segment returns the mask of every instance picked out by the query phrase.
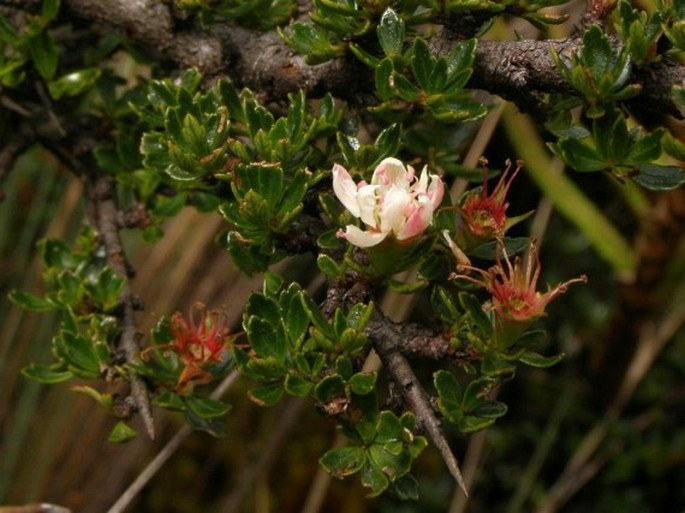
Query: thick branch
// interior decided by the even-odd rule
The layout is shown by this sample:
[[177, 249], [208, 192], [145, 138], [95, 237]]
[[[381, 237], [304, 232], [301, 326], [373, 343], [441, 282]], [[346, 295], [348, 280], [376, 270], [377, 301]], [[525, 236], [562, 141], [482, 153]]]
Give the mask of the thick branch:
[[393, 381], [400, 389], [404, 399], [416, 415], [420, 423], [440, 453], [450, 472], [464, 493], [468, 495], [458, 462], [451, 450], [442, 432], [439, 421], [434, 413], [427, 395], [408, 362], [400, 352], [397, 344], [397, 340], [402, 340], [402, 334], [395, 329], [394, 325], [388, 322], [379, 314], [375, 314], [367, 330], [376, 350]]
[[[344, 99], [366, 103], [375, 101], [369, 93], [372, 89], [372, 72], [351, 58], [339, 59], [317, 66], [308, 66], [301, 57], [288, 48], [274, 31], [262, 33], [234, 26], [217, 24], [209, 31], [175, 30], [171, 11], [167, 5], [153, 0], [68, 0], [67, 4], [77, 16], [109, 25], [124, 31], [131, 37], [179, 67], [195, 66], [208, 76], [229, 76], [240, 84], [260, 92], [269, 100], [282, 101], [287, 93], [302, 88], [310, 97], [330, 92]], [[563, 56], [580, 49], [580, 39], [563, 40], [479, 41], [473, 75], [469, 83], [470, 88], [482, 89], [514, 102], [525, 110], [540, 110], [540, 94], [557, 92], [574, 93], [556, 70], [550, 54], [551, 47]], [[672, 63], [662, 62], [655, 65], [647, 72], [636, 72], [630, 81], [643, 84], [643, 92], [633, 103], [649, 103], [652, 109], [661, 113], [675, 115], [677, 111], [670, 99], [671, 86], [685, 82], [685, 68]]]
[[[113, 177], [105, 175], [87, 180], [87, 191], [90, 209], [90, 216], [101, 238], [106, 250], [108, 264], [124, 279], [126, 284], [121, 296], [122, 307], [121, 322], [121, 334], [119, 342], [119, 347], [124, 353], [127, 362], [132, 363], [139, 358], [140, 348], [136, 339], [136, 330], [134, 320], [134, 313], [137, 301], [133, 294], [129, 285], [129, 273], [119, 231], [118, 219], [119, 213], [115, 200], [115, 190]], [[151, 439], [155, 439], [155, 432], [147, 388], [143, 380], [135, 373], [131, 372], [129, 376], [131, 387], [131, 394], [141, 418]]]

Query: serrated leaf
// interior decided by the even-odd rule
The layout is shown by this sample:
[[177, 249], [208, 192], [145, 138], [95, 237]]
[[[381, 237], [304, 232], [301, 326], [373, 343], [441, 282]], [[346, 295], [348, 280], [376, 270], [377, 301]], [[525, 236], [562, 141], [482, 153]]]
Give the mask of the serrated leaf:
[[607, 164], [595, 148], [574, 138], [561, 138], [553, 148], [562, 157], [565, 162], [577, 171], [586, 172], [600, 171], [607, 168]]
[[490, 376], [494, 377], [501, 376], [510, 376], [515, 372], [516, 368], [509, 360], [495, 353], [489, 353], [483, 356], [481, 363], [481, 373], [485, 376]]
[[[392, 62], [388, 57], [380, 62], [380, 64], [375, 68], [374, 75], [376, 92], [381, 101], [388, 101], [393, 95], [393, 91], [391, 83], [391, 76], [393, 72], [393, 66]], [[353, 161], [348, 158], [348, 162]]]
[[313, 387], [313, 383], [301, 377], [294, 374], [288, 374], [285, 379], [284, 386], [285, 391], [289, 394], [298, 397], [302, 397], [306, 396]]
[[314, 392], [317, 399], [322, 403], [326, 403], [335, 398], [340, 397], [344, 397], [345, 393], [345, 383], [341, 376], [335, 374], [324, 377], [316, 386]]
[[245, 327], [249, 343], [259, 357], [274, 357], [279, 363], [284, 363], [287, 355], [287, 347], [283, 332], [280, 328], [280, 323], [276, 326], [265, 320], [254, 316], [250, 317]]
[[[495, 261], [501, 253], [501, 243], [498, 241], [489, 241], [478, 246], [472, 250], [469, 251], [469, 256], [481, 259]], [[527, 249], [530, 244], [530, 239], [527, 237], [504, 237], [504, 245], [507, 255], [511, 257], [518, 254]]]
[[334, 477], [341, 479], [357, 472], [363, 467], [367, 460], [366, 451], [361, 447], [338, 447], [328, 451], [321, 457], [319, 461], [322, 467], [330, 474]]
[[25, 367], [20, 372], [27, 378], [43, 384], [54, 384], [66, 381], [74, 377], [73, 373], [69, 371], [56, 371], [52, 370], [48, 367], [38, 364], [32, 363]]
[[433, 376], [433, 382], [438, 395], [438, 406], [442, 414], [449, 420], [454, 423], [458, 422], [461, 417], [462, 393], [458, 382], [453, 374], [445, 370], [437, 370]]
[[466, 292], [460, 292], [458, 297], [461, 305], [478, 328], [487, 336], [491, 335], [494, 329], [491, 320], [483, 310], [483, 308], [481, 304], [475, 296]]
[[401, 142], [401, 125], [398, 123], [393, 123], [378, 134], [374, 145], [378, 152], [378, 156], [374, 162], [375, 165], [380, 162], [384, 158], [395, 155], [399, 149]]
[[460, 431], [464, 434], [468, 434], [476, 432], [486, 428], [495, 423], [495, 419], [486, 418], [468, 415], [460, 419], [458, 426]]
[[325, 254], [321, 253], [317, 258], [317, 266], [321, 272], [330, 277], [338, 277], [342, 275], [343, 271], [342, 267], [335, 262], [331, 257]]
[[269, 385], [252, 389], [248, 393], [249, 398], [258, 405], [264, 407], [269, 407], [274, 405], [280, 401], [284, 394], [284, 387], [280, 384], [272, 384], [274, 385]]
[[377, 32], [380, 45], [383, 50], [385, 55], [389, 57], [399, 55], [402, 51], [405, 33], [404, 23], [398, 14], [392, 9], [388, 7], [384, 13], [377, 28]]
[[331, 326], [321, 312], [317, 304], [306, 293], [302, 292], [300, 296], [303, 306], [313, 325], [327, 338], [331, 340], [335, 340], [335, 334]]
[[625, 160], [626, 164], [634, 166], [638, 166], [649, 163], [658, 158], [661, 153], [661, 139], [663, 135], [663, 129], [658, 129], [653, 132], [645, 136], [640, 138], [630, 146], [628, 154]]
[[8, 296], [10, 300], [18, 306], [26, 310], [36, 312], [45, 312], [55, 310], [58, 306], [51, 301], [45, 298], [28, 293], [12, 290]]
[[431, 55], [427, 43], [421, 38], [416, 38], [412, 50], [413, 55], [411, 62], [412, 70], [417, 83], [424, 91], [428, 89], [430, 84], [430, 77], [433, 70], [434, 60]]
[[370, 497], [374, 497], [379, 495], [388, 487], [390, 483], [387, 476], [383, 472], [383, 471], [374, 465], [369, 463], [364, 466], [361, 473], [361, 481], [362, 485], [371, 489]]
[[561, 353], [553, 356], [547, 357], [531, 351], [526, 351], [519, 357], [519, 361], [524, 364], [532, 367], [543, 368], [550, 367], [558, 363], [565, 358], [565, 354]]
[[230, 406], [221, 401], [205, 397], [190, 395], [182, 398], [184, 403], [193, 414], [202, 419], [211, 419], [223, 416], [229, 411]]
[[80, 386], [72, 386], [71, 390], [78, 393], [81, 393], [90, 397], [96, 401], [108, 411], [110, 411], [112, 407], [112, 394], [102, 393], [95, 389], [89, 386], [82, 385]]
[[377, 377], [377, 373], [364, 373], [360, 372], [353, 375], [348, 381], [351, 392], [357, 395], [366, 395], [372, 392], [375, 388], [376, 381]]
[[644, 165], [638, 167], [640, 173], [633, 178], [634, 181], [651, 190], [660, 191], [673, 190], [685, 184], [685, 171], [682, 167], [672, 166]]
[[108, 442], [119, 443], [124, 443], [129, 441], [133, 439], [137, 436], [137, 432], [129, 426], [124, 421], [119, 421], [113, 428], [108, 438]]

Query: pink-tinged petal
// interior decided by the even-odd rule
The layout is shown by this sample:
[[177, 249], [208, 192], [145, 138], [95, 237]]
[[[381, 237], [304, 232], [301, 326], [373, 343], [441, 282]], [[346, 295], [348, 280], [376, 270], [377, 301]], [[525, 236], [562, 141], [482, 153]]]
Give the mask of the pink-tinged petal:
[[374, 184], [387, 186], [394, 185], [403, 188], [408, 189], [407, 171], [404, 165], [400, 160], [393, 158], [386, 158], [377, 166], [374, 172], [371, 183]]
[[357, 197], [357, 187], [348, 171], [343, 167], [338, 164], [334, 164], [332, 174], [333, 172], [333, 189], [335, 194], [346, 209], [356, 217], [360, 217], [360, 209]]
[[356, 246], [363, 248], [371, 247], [376, 245], [383, 241], [387, 237], [387, 233], [383, 233], [378, 231], [364, 231], [353, 225], [347, 225], [345, 233], [345, 237], [347, 241]]
[[426, 196], [421, 196], [418, 200], [418, 206], [406, 221], [406, 222], [402, 230], [397, 234], [397, 238], [400, 240], [411, 238], [423, 233], [430, 223], [431, 221], [434, 209], [432, 204]]
[[391, 187], [384, 197], [380, 212], [380, 230], [383, 232], [393, 232], [397, 234], [403, 230], [406, 220], [405, 213], [407, 206], [411, 204], [412, 199], [409, 193], [405, 190], [395, 187]]
[[[428, 186], [428, 177], [427, 168], [425, 165], [420, 175], [419, 179], [414, 185], [411, 190], [417, 193], [426, 193]], [[431, 175], [431, 177], [433, 176], [435, 175]]]
[[365, 224], [374, 228], [377, 228], [376, 212], [378, 207], [376, 194], [378, 186], [374, 185], [366, 185], [359, 188], [357, 192], [357, 204], [359, 208], [359, 216]]
[[436, 209], [442, 201], [444, 194], [444, 183], [438, 175], [433, 174], [429, 176], [431, 177], [431, 182], [428, 188], [427, 194], [433, 205]]

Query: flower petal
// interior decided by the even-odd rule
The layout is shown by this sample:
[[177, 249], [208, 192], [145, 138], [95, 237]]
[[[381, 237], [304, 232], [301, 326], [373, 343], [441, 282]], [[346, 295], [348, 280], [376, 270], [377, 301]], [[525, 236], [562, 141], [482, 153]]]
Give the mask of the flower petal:
[[364, 185], [357, 190], [357, 203], [359, 207], [359, 216], [364, 223], [373, 228], [377, 228], [377, 220], [376, 216], [378, 207], [378, 200], [376, 196], [377, 185]]
[[438, 175], [432, 174], [430, 175], [431, 181], [427, 191], [427, 194], [433, 205], [436, 209], [442, 201], [444, 194], [444, 183]]
[[374, 171], [371, 184], [389, 186], [393, 185], [405, 189], [409, 189], [409, 182], [407, 178], [407, 171], [404, 165], [400, 160], [393, 158], [386, 158], [378, 165]]
[[376, 231], [364, 231], [353, 225], [347, 225], [344, 235], [347, 241], [356, 246], [364, 248], [374, 246], [380, 243], [387, 237], [387, 233]]
[[393, 186], [385, 195], [381, 206], [380, 217], [380, 230], [383, 232], [394, 232], [396, 235], [403, 231], [406, 220], [405, 212], [412, 202], [410, 194], [405, 190]]
[[426, 195], [423, 195], [418, 198], [418, 204], [406, 221], [401, 231], [397, 232], [397, 239], [402, 240], [407, 239], [419, 235], [427, 228], [431, 221], [434, 209], [432, 203]]
[[360, 208], [357, 197], [357, 187], [355, 183], [347, 170], [338, 164], [334, 164], [332, 172], [333, 174], [333, 189], [335, 194], [348, 211], [356, 217], [360, 217]]

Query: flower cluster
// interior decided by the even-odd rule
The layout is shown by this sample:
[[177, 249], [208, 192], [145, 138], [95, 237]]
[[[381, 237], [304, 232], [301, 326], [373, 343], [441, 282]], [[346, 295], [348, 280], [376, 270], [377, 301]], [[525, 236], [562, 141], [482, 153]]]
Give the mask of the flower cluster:
[[173, 340], [170, 345], [170, 349], [176, 353], [185, 366], [177, 383], [177, 391], [182, 392], [190, 392], [195, 385], [207, 383], [212, 380], [212, 375], [203, 368], [204, 365], [213, 362], [220, 362], [228, 344], [231, 339], [226, 319], [221, 312], [214, 310], [207, 310], [203, 305], [198, 303], [194, 306], [200, 313], [200, 318], [197, 322], [192, 310], [189, 315], [189, 321], [185, 320], [180, 312], [173, 314], [170, 320], [170, 330]]
[[338, 234], [354, 245], [365, 248], [374, 246], [391, 236], [400, 241], [410, 240], [422, 234], [430, 224], [435, 210], [441, 202], [444, 194], [444, 185], [439, 176], [433, 174], [429, 175], [425, 166], [417, 180], [413, 167], [405, 165], [395, 158], [386, 158], [375, 169], [370, 184], [363, 181], [357, 184], [345, 168], [335, 163], [333, 169], [333, 189], [339, 200], [352, 215], [362, 220], [368, 229], [363, 230], [354, 225], [349, 225]]
[[565, 292], [570, 284], [577, 282], [587, 282], [585, 275], [559, 284], [543, 293], [537, 290], [537, 284], [540, 273], [540, 262], [535, 240], [531, 240], [527, 261], [524, 265], [520, 257], [516, 257], [512, 263], [503, 246], [504, 264], [500, 257], [496, 264], [486, 271], [470, 265], [463, 265], [459, 267], [459, 271], [473, 271], [480, 274], [481, 278], [475, 278], [467, 274], [456, 274], [455, 277], [465, 279], [484, 287], [492, 296], [492, 306], [498, 319], [502, 321], [517, 322], [528, 322], [545, 315], [546, 306], [554, 299]]

